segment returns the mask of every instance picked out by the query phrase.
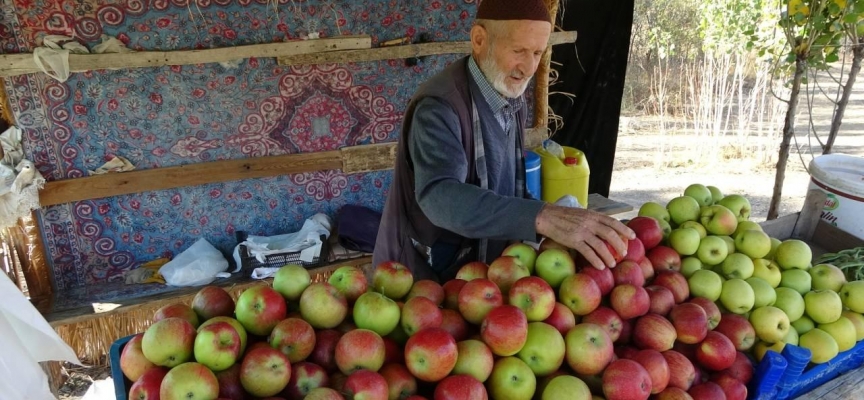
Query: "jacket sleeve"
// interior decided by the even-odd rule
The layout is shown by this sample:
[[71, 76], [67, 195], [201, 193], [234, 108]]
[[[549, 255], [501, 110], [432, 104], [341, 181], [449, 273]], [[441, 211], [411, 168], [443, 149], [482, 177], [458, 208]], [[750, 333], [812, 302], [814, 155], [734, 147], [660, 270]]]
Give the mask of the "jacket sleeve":
[[414, 170], [416, 196], [421, 209], [433, 224], [468, 238], [480, 238], [514, 240], [536, 240], [535, 219], [543, 205], [542, 201], [503, 196], [465, 182], [469, 173], [467, 158], [474, 155], [466, 155], [461, 140], [461, 131], [456, 113], [446, 104], [434, 98], [425, 98], [417, 104], [411, 124], [408, 147]]

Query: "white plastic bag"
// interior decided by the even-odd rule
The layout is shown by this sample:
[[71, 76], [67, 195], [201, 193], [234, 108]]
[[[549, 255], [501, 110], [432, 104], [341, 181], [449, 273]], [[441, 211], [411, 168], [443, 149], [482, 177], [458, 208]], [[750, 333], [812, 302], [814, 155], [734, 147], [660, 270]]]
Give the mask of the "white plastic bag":
[[93, 53], [101, 54], [102, 53], [126, 53], [133, 52], [133, 50], [127, 48], [123, 42], [114, 37], [103, 34], [101, 37], [102, 42], [98, 44], [93, 47]]
[[254, 256], [260, 262], [265, 263], [266, 255], [301, 251], [300, 260], [306, 262], [312, 262], [315, 257], [319, 256], [323, 243], [320, 239], [321, 234], [329, 239], [332, 222], [327, 215], [319, 213], [305, 221], [300, 231], [292, 233], [272, 236], [248, 236], [246, 241], [235, 246], [233, 254], [237, 267], [234, 272], [238, 272], [241, 268], [241, 262], [239, 252], [239, 245], [246, 246], [250, 255]]
[[34, 62], [43, 72], [61, 83], [66, 81], [70, 77], [69, 56], [70, 51], [66, 49], [55, 49], [44, 47], [37, 47], [33, 52]]
[[159, 271], [169, 286], [197, 286], [209, 284], [228, 269], [228, 262], [219, 250], [214, 247], [206, 239], [202, 238], [178, 255], [171, 261], [162, 266]]

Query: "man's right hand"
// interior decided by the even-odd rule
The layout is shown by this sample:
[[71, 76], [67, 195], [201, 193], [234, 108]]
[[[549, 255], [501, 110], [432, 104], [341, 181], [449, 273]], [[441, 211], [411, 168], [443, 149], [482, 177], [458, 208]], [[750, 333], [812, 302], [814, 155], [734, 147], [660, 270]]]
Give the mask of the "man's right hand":
[[609, 243], [619, 255], [626, 255], [628, 245], [627, 240], [631, 240], [636, 237], [634, 232], [620, 221], [600, 213], [589, 210], [577, 208], [570, 208], [547, 204], [542, 208], [535, 221], [537, 233], [575, 250], [582, 254], [588, 262], [598, 269], [612, 267], [617, 263], [605, 243]]

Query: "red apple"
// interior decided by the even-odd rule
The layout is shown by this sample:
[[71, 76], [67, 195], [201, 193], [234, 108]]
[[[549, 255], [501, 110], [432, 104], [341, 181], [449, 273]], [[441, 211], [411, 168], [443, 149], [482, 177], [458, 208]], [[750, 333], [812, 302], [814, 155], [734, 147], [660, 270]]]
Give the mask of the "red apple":
[[308, 362], [300, 362], [292, 365], [292, 373], [288, 384], [281, 395], [289, 400], [301, 400], [313, 389], [319, 387], [326, 387], [329, 383], [329, 378], [324, 368], [316, 364]]
[[402, 346], [398, 343], [392, 338], [386, 336], [381, 338], [384, 342], [385, 352], [385, 359], [384, 364], [393, 363], [400, 363], [404, 361], [404, 354]]
[[160, 386], [159, 398], [163, 400], [202, 399], [211, 399], [216, 398], [219, 394], [219, 383], [213, 372], [203, 365], [195, 362], [187, 362], [172, 368], [165, 375]]
[[516, 354], [522, 348], [527, 338], [527, 329], [528, 325], [526, 317], [522, 310], [517, 307], [509, 305], [502, 305], [490, 311], [486, 317], [482, 322], [480, 329], [480, 335], [483, 341], [490, 349], [495, 354], [499, 356], [510, 356]]
[[476, 279], [488, 279], [488, 265], [480, 261], [474, 261], [466, 264], [461, 267], [457, 272], [455, 278], [464, 280], [469, 281]]
[[364, 329], [356, 329], [343, 334], [337, 343], [335, 351], [335, 362], [341, 373], [348, 375], [355, 371], [362, 369], [366, 369], [377, 372], [384, 363], [385, 354], [384, 343], [381, 337], [373, 331]]
[[723, 391], [726, 397], [726, 400], [746, 400], [748, 392], [746, 385], [729, 375], [725, 374], [721, 374], [711, 379], [711, 381], [717, 384]]
[[530, 276], [530, 272], [526, 266], [517, 258], [513, 256], [502, 256], [497, 258], [489, 265], [487, 273], [487, 278], [498, 286], [502, 294], [507, 294], [514, 283], [519, 279], [525, 277]]
[[[316, 282], [307, 287], [301, 294], [299, 302], [301, 317], [316, 329], [326, 329], [335, 328], [343, 322], [348, 314], [348, 303], [344, 295], [339, 290], [328, 283], [324, 282]], [[377, 288], [375, 290], [389, 297], [391, 296]], [[401, 274], [398, 269], [393, 274]], [[379, 269], [376, 272], [382, 269], [379, 265]]]
[[538, 246], [538, 254], [543, 252], [549, 249], [558, 249], [563, 250], [568, 253], [570, 249], [562, 244], [555, 241], [545, 236]]
[[458, 297], [459, 293], [464, 286], [468, 282], [461, 279], [452, 279], [443, 284], [442, 288], [443, 288], [445, 295], [443, 306], [445, 309], [449, 309], [458, 311]]
[[671, 311], [669, 317], [676, 330], [679, 341], [686, 344], [693, 344], [700, 343], [706, 336], [708, 332], [708, 322], [707, 315], [702, 307], [696, 304], [690, 303], [682, 303], [675, 306]]
[[200, 319], [193, 309], [189, 305], [178, 303], [163, 306], [156, 311], [152, 320], [154, 323], [165, 319], [174, 317], [183, 319], [189, 322], [196, 330], [200, 324]]
[[670, 290], [662, 286], [655, 285], [651, 285], [645, 288], [649, 296], [649, 312], [664, 316], [668, 315], [668, 314], [675, 305], [675, 301], [674, 296]]
[[590, 375], [598, 374], [602, 372], [612, 360], [614, 356], [614, 350], [612, 341], [606, 332], [601, 326], [593, 324], [583, 323], [577, 325], [568, 332], [565, 336], [566, 353], [565, 358], [568, 364], [577, 374]]
[[635, 347], [627, 345], [614, 345], [614, 351], [617, 359], [633, 359], [637, 353], [640, 351], [642, 351]]
[[388, 382], [379, 373], [363, 369], [352, 372], [347, 378], [343, 387], [342, 392], [352, 399], [357, 400], [381, 400], [388, 399]]
[[267, 346], [251, 347], [243, 359], [240, 370], [240, 380], [243, 387], [248, 393], [258, 397], [265, 397], [272, 396], [280, 392], [288, 385], [292, 371], [290, 361], [281, 351]]
[[631, 359], [642, 365], [649, 374], [652, 384], [651, 394], [657, 394], [664, 390], [668, 385], [670, 378], [670, 373], [668, 363], [659, 351], [647, 349], [639, 351]]
[[637, 262], [645, 256], [646, 250], [644, 245], [641, 240], [637, 238], [628, 241], [628, 246], [627, 253], [623, 259]]
[[[609, 243], [605, 241], [604, 240], [604, 244], [605, 244], [607, 249], [613, 257], [614, 261], [615, 261], [616, 265], [622, 261], [623, 259], [624, 261], [624, 256], [618, 253], [618, 251]], [[626, 242], [628, 239], [622, 237], [622, 239]]]
[[441, 309], [442, 321], [440, 326], [453, 336], [454, 340], [458, 341], [465, 340], [468, 336], [468, 327], [467, 323], [461, 315], [456, 311], [448, 309]]
[[717, 327], [721, 320], [721, 313], [717, 305], [712, 301], [706, 298], [702, 297], [694, 297], [688, 302], [698, 305], [703, 308], [706, 314], [708, 321], [708, 329], [713, 330]]
[[599, 287], [591, 277], [582, 273], [578, 273], [567, 277], [561, 282], [559, 289], [559, 301], [565, 305], [576, 315], [586, 315], [598, 307], [601, 301], [602, 297]]
[[661, 353], [666, 360], [670, 371], [670, 376], [669, 387], [676, 387], [686, 391], [692, 386], [696, 377], [696, 372], [692, 362], [679, 352], [673, 350], [669, 350]]
[[715, 329], [715, 331], [721, 333], [731, 340], [737, 351], [748, 351], [755, 345], [756, 339], [756, 335], [755, 330], [749, 320], [739, 315], [730, 313], [726, 313], [722, 315], [720, 322]]
[[141, 350], [146, 359], [156, 365], [172, 368], [191, 359], [193, 354], [194, 340], [196, 333], [195, 329], [187, 320], [175, 317], [171, 317], [159, 321], [149, 326], [142, 337]]
[[335, 372], [328, 375], [329, 387], [341, 393], [344, 387], [345, 382], [347, 379], [346, 375], [338, 371]]
[[196, 314], [201, 322], [217, 316], [233, 317], [235, 308], [235, 304], [234, 300], [228, 292], [221, 287], [213, 286], [206, 286], [197, 292], [192, 301], [191, 307]]
[[617, 360], [610, 363], [603, 373], [603, 394], [607, 400], [645, 400], [649, 398], [652, 390], [652, 382], [649, 374], [643, 366], [633, 360]]
[[619, 263], [618, 263], [616, 267], [612, 269], [615, 285], [618, 286], [624, 284], [629, 284], [637, 286], [644, 286], [645, 282], [645, 278], [640, 265], [635, 261], [629, 260], [625, 260]]
[[544, 322], [556, 328], [562, 335], [566, 335], [569, 330], [576, 325], [576, 320], [575, 316], [566, 305], [556, 302], [550, 315]]
[[694, 400], [687, 392], [682, 389], [675, 387], [668, 387], [655, 396], [655, 400]]
[[686, 278], [678, 272], [672, 271], [665, 271], [657, 274], [654, 279], [653, 284], [665, 287], [670, 290], [673, 294], [676, 304], [682, 303], [690, 297], [689, 285]]
[[632, 340], [636, 346], [642, 349], [652, 349], [660, 352], [668, 350], [672, 348], [675, 341], [676, 335], [675, 329], [671, 323], [663, 317], [657, 314], [653, 314], [649, 313], [637, 319], [634, 327]]
[[646, 283], [654, 277], [656, 273], [650, 260], [646, 257], [643, 257], [637, 261], [643, 273]]
[[645, 249], [648, 250], [652, 249], [658, 245], [663, 239], [663, 231], [658, 221], [650, 217], [641, 216], [631, 219], [626, 225], [633, 230], [637, 237], [643, 244]]
[[355, 266], [342, 266], [335, 270], [328, 280], [329, 283], [343, 294], [349, 304], [354, 303], [358, 297], [367, 291], [368, 283], [365, 273], [359, 268]]
[[337, 366], [335, 362], [335, 350], [338, 342], [342, 335], [339, 331], [332, 329], [324, 329], [316, 332], [316, 340], [314, 349], [307, 360], [321, 366], [329, 373], [338, 370]]
[[141, 345], [144, 334], [140, 333], [132, 337], [123, 348], [120, 357], [120, 368], [124, 375], [132, 382], [136, 381], [148, 370], [157, 367], [154, 363], [148, 360], [143, 354]]
[[543, 321], [551, 315], [556, 303], [555, 292], [549, 284], [544, 280], [534, 275], [518, 279], [512, 286], [509, 292], [508, 299], [509, 304], [520, 308], [525, 314], [529, 322], [536, 322]]
[[245, 352], [248, 339], [249, 341], [248, 335], [245, 329], [241, 323], [235, 319], [230, 317], [222, 316], [218, 316], [212, 318], [205, 321], [199, 326], [198, 331], [210, 324], [221, 322], [226, 322], [230, 324], [237, 332], [240, 338], [240, 351], [241, 357]]
[[726, 400], [725, 394], [720, 386], [712, 382], [705, 382], [694, 385], [688, 392], [694, 399], [703, 400]]
[[444, 378], [451, 372], [457, 361], [457, 346], [455, 341], [449, 333], [440, 328], [427, 328], [410, 337], [405, 345], [405, 362], [409, 370], [416, 378], [428, 382], [436, 382]]
[[657, 246], [646, 252], [646, 256], [650, 261], [656, 273], [669, 270], [676, 271], [680, 271], [681, 263], [680, 255], [675, 250], [670, 247], [664, 246]]
[[402, 328], [407, 335], [411, 336], [417, 332], [426, 328], [433, 327], [440, 327], [443, 317], [441, 310], [432, 300], [422, 296], [417, 296], [406, 301], [402, 308], [400, 323]]
[[195, 360], [215, 372], [230, 368], [240, 357], [240, 337], [235, 328], [227, 322], [217, 322], [200, 328], [196, 335], [193, 347], [193, 352]]
[[720, 371], [728, 368], [732, 366], [736, 357], [736, 351], [735, 347], [729, 339], [724, 335], [715, 331], [710, 331], [702, 342], [698, 346], [696, 352], [697, 361], [705, 368], [714, 371]]
[[245, 391], [240, 380], [240, 363], [236, 363], [228, 369], [215, 373], [219, 386], [219, 397], [233, 400], [243, 400], [246, 398]]
[[480, 324], [487, 314], [494, 308], [503, 304], [503, 297], [501, 291], [495, 283], [488, 279], [478, 278], [479, 279], [470, 280], [465, 284], [459, 294], [458, 300], [459, 304], [459, 310], [465, 320], [473, 324]]
[[622, 320], [622, 326], [620, 334], [618, 339], [614, 344], [629, 344], [632, 338], [633, 328], [635, 324], [635, 319], [630, 319], [628, 320]]
[[621, 318], [625, 320], [638, 317], [646, 314], [650, 307], [650, 299], [646, 290], [643, 287], [627, 284], [615, 286], [610, 295], [611, 308], [616, 311]]
[[269, 342], [271, 346], [280, 350], [286, 355], [292, 364], [305, 360], [314, 350], [316, 343], [316, 335], [314, 330], [308, 322], [298, 318], [287, 318], [278, 323], [274, 328], [269, 338]]
[[[417, 393], [417, 384], [416, 379], [412, 376], [410, 372], [404, 365], [396, 363], [386, 364], [379, 370], [379, 374], [384, 378], [388, 385], [388, 398], [393, 399], [403, 399]], [[400, 359], [400, 362], [405, 361]]]
[[679, 341], [676, 341], [672, 349], [680, 353], [689, 359], [695, 361], [696, 348], [699, 344], [686, 344]]
[[602, 297], [610, 293], [615, 285], [615, 281], [612, 269], [606, 268], [599, 270], [590, 266], [581, 270], [580, 273], [587, 275], [592, 278], [600, 289]]
[[755, 369], [753, 363], [745, 353], [738, 351], [735, 360], [730, 368], [720, 372], [722, 374], [727, 374], [745, 384], [745, 385], [749, 383], [755, 373]]
[[170, 368], [154, 366], [154, 367], [148, 369], [137, 378], [130, 388], [128, 398], [136, 400], [159, 399], [161, 383], [168, 372]]
[[265, 285], [256, 285], [244, 291], [239, 297], [237, 301], [235, 312], [237, 319], [243, 326], [246, 331], [255, 335], [262, 336], [268, 336], [276, 325], [282, 320], [286, 318], [287, 310], [287, 304], [281, 294], [270, 287]]
[[478, 400], [485, 400], [489, 398], [483, 384], [474, 378], [468, 375], [454, 375], [446, 378], [439, 382], [435, 389], [434, 396], [434, 400], [461, 400], [465, 399]]
[[381, 293], [394, 300], [403, 298], [410, 290], [414, 283], [413, 275], [407, 267], [397, 262], [391, 261], [378, 264], [373, 272], [371, 286], [372, 290]]
[[405, 297], [406, 301], [418, 296], [426, 297], [439, 307], [444, 301], [446, 295], [442, 286], [437, 282], [430, 280], [419, 280], [414, 283], [411, 289]]
[[604, 328], [612, 341], [615, 342], [619, 338], [621, 331], [623, 322], [619, 315], [613, 309], [603, 306], [599, 306], [598, 308], [582, 318], [582, 323], [592, 323], [600, 326]]
[[346, 400], [338, 391], [331, 388], [323, 388], [316, 388], [311, 390], [304, 400]]

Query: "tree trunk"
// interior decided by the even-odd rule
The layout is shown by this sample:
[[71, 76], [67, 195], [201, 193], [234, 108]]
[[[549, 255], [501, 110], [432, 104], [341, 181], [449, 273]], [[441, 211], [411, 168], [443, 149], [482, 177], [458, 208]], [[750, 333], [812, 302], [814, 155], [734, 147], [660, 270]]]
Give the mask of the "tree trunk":
[[806, 70], [806, 58], [799, 56], [796, 60], [796, 65], [785, 121], [776, 169], [776, 173], [774, 187], [767, 218], [769, 220], [776, 219], [779, 215], [779, 209], [782, 196], [782, 188], [785, 177], [791, 139], [794, 134], [795, 120], [799, 98], [801, 83]]
[[853, 47], [853, 58], [847, 80], [842, 89], [843, 93], [839, 101], [836, 106], [828, 138], [823, 150], [823, 154], [829, 154], [832, 152], [834, 143], [839, 131], [852, 90], [854, 84], [861, 67], [862, 58], [864, 58], [864, 43], [859, 43]]

